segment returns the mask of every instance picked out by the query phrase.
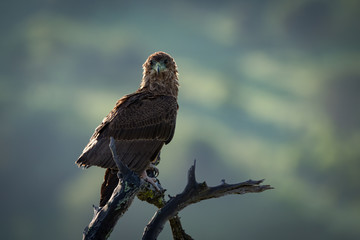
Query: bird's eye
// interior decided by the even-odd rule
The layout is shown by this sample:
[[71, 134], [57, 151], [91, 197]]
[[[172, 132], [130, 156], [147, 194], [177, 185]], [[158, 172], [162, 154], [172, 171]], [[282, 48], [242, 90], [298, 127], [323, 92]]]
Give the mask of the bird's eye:
[[150, 60], [149, 63], [151, 65], [153, 65], [153, 60]]
[[165, 59], [164, 62], [164, 64], [167, 64], [168, 63], [168, 59]]

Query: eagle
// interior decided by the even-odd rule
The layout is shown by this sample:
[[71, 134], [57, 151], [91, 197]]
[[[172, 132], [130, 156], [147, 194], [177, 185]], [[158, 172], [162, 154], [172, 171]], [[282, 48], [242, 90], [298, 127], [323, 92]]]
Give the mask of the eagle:
[[139, 89], [133, 93], [126, 95], [116, 102], [115, 106], [96, 129], [82, 153], [75, 163], [79, 166], [86, 168], [92, 166], [96, 166], [106, 168], [104, 179], [101, 189], [100, 208], [106, 204], [118, 182], [117, 174], [118, 170], [109, 148], [110, 137], [114, 138], [117, 153], [121, 161], [130, 169], [144, 179], [152, 183], [152, 179], [147, 176], [146, 170], [150, 168], [159, 158], [160, 151], [164, 145], [169, 143], [172, 139], [174, 135], [178, 106], [177, 99], [179, 86], [177, 65], [172, 57], [168, 54], [164, 52], [156, 52], [149, 56], [143, 65], [143, 76]]

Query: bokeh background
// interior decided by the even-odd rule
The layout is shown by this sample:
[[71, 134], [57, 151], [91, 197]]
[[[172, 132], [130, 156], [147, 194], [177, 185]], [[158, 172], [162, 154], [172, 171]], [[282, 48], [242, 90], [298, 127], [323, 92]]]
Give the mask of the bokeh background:
[[[160, 179], [168, 194], [177, 194], [184, 189], [188, 169], [197, 158], [197, 179], [216, 186], [223, 179], [230, 183], [265, 178], [275, 189], [264, 193], [225, 197], [202, 202], [184, 209], [180, 214], [185, 230], [196, 239], [360, 239], [360, 1], [297, 1], [120, 1], [71, 1], [49, 0], [35, 1], [1, 1], [0, 28], [0, 149], [1, 153], [0, 166], [1, 209], [0, 226], [2, 239], [80, 239], [83, 230], [93, 216], [92, 204], [97, 204], [104, 171], [100, 168], [78, 169], [74, 163], [96, 127], [113, 107], [118, 98], [137, 89], [142, 75], [141, 65], [151, 53], [161, 50], [170, 53], [178, 63], [181, 84], [177, 128], [173, 141], [163, 149], [160, 170]], [[119, 221], [110, 239], [140, 239], [144, 228], [157, 209], [137, 200]], [[166, 226], [159, 239], [171, 239], [170, 227]]]

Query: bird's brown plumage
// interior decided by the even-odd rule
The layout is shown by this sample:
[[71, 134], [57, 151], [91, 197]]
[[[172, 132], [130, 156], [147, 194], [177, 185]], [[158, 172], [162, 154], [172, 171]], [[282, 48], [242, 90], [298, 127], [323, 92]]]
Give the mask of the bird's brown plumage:
[[[112, 135], [116, 141], [116, 146], [117, 152], [121, 160], [133, 171], [140, 175], [146, 170], [151, 162], [156, 160], [163, 145], [170, 142], [174, 134], [178, 106], [177, 102], [178, 88], [178, 75], [176, 63], [171, 56], [163, 52], [157, 52], [149, 56], [143, 65], [143, 78], [139, 89], [134, 93], [125, 96], [119, 100], [114, 108], [104, 119], [100, 125], [96, 128], [94, 133], [89, 142], [76, 162], [80, 166], [89, 167], [94, 165], [108, 169], [105, 176], [105, 185], [112, 180], [108, 179], [111, 175], [110, 169], [117, 169], [109, 148], [109, 140]], [[117, 175], [113, 174], [112, 178]]]

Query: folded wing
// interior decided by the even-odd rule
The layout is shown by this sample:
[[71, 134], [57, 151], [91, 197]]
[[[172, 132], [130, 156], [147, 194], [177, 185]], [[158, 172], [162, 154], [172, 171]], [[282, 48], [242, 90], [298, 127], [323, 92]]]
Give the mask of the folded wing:
[[160, 95], [154, 95], [147, 93], [139, 92], [126, 96], [119, 100], [113, 110], [108, 114], [100, 125], [96, 129], [88, 144], [79, 158], [76, 162], [79, 166], [89, 167], [93, 165], [99, 166], [105, 168], [111, 168], [116, 169], [116, 165], [112, 158], [108, 145], [110, 136], [114, 137], [116, 141], [116, 146], [117, 152], [121, 160], [131, 169], [139, 174], [146, 169], [150, 162], [156, 159], [163, 145], [170, 142], [174, 134], [178, 105], [175, 97]]

